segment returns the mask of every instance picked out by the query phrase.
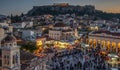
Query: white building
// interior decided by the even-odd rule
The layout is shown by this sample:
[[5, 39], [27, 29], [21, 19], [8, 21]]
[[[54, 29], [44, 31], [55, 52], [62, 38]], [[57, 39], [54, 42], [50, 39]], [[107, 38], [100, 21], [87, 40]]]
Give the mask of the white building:
[[56, 23], [52, 29], [50, 30], [49, 31], [49, 37], [56, 40], [68, 40], [74, 37], [75, 37], [75, 35], [77, 31], [76, 31], [68, 26], [62, 23]]
[[25, 24], [25, 28], [28, 28], [33, 26], [33, 22], [31, 21], [23, 21], [25, 22], [21, 22]]
[[8, 28], [9, 24], [4, 22], [0, 22], [0, 24], [2, 27], [7, 26]]
[[109, 25], [107, 29], [107, 30], [111, 32], [115, 32], [120, 33], [120, 25], [116, 24], [118, 25], [113, 24], [115, 25]]
[[104, 20], [96, 20], [95, 23], [99, 25], [104, 24], [107, 22]]
[[26, 24], [24, 23], [12, 23], [13, 27], [14, 28], [19, 29], [24, 28]]
[[98, 21], [94, 21], [90, 22], [90, 30], [96, 30], [103, 29], [101, 27], [107, 22], [104, 20], [96, 20]]
[[25, 40], [34, 40], [35, 39], [34, 36], [35, 38], [34, 34], [35, 36], [34, 31], [30, 30], [23, 30], [22, 33], [22, 38]]
[[16, 23], [12, 23], [13, 27], [13, 28], [17, 29], [28, 28], [33, 26], [33, 22], [31, 21], [23, 21], [25, 22]]
[[0, 70], [20, 70], [20, 54], [19, 47], [17, 45], [16, 38], [12, 35], [11, 34], [7, 35], [1, 42], [0, 51]]

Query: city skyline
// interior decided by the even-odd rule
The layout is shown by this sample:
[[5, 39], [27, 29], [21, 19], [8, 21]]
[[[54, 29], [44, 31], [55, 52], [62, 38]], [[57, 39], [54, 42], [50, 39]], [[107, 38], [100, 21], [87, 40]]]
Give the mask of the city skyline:
[[54, 3], [65, 3], [63, 2], [68, 3], [71, 5], [81, 5], [79, 6], [88, 5], [94, 5], [96, 9], [101, 10], [106, 12], [119, 13], [120, 13], [120, 6], [119, 8], [120, 4], [119, 6], [120, 0], [113, 0], [115, 1], [111, 0], [10, 0], [12, 1], [6, 0], [1, 0], [0, 5], [0, 14], [7, 15], [13, 14], [14, 15], [20, 15], [22, 13], [27, 13], [31, 8], [32, 10], [33, 6], [37, 6], [48, 5], [52, 5]]

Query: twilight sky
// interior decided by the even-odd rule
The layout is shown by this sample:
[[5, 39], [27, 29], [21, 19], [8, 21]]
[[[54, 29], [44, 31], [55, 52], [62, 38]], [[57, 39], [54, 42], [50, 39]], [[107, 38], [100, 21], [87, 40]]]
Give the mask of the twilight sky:
[[103, 10], [104, 11], [116, 13], [120, 13], [120, 0], [0, 0], [0, 14], [6, 15], [10, 15], [12, 13], [14, 15], [18, 14], [18, 15], [22, 13], [22, 12], [25, 13], [29, 10], [34, 6], [49, 5], [55, 3], [64, 3], [62, 2], [68, 3], [74, 5], [82, 5], [80, 6], [87, 5], [95, 5], [96, 9]]

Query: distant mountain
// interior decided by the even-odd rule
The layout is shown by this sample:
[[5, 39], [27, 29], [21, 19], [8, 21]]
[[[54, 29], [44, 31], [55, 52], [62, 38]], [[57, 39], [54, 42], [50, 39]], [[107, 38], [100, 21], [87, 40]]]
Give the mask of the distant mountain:
[[90, 5], [82, 6], [77, 6], [71, 5], [65, 6], [53, 5], [50, 5], [46, 6], [35, 6], [29, 11], [28, 11], [27, 15], [30, 16], [36, 16], [46, 14], [56, 15], [63, 14], [72, 14], [81, 15], [79, 16], [87, 14], [88, 15], [98, 17], [103, 19], [107, 19], [118, 18], [120, 19], [120, 14], [107, 13], [99, 10], [96, 10], [94, 6]]

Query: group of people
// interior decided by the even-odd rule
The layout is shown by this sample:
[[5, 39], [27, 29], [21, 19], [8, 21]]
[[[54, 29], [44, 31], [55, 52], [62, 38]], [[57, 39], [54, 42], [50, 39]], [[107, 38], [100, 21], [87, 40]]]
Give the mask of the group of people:
[[[105, 58], [106, 56], [99, 55], [98, 51], [100, 51], [100, 48], [99, 47], [95, 49], [92, 49], [88, 51], [88, 49], [84, 50], [87, 52], [83, 52], [83, 51], [79, 49], [78, 51], [78, 49], [74, 49], [70, 51], [67, 50], [63, 52], [55, 53], [53, 57], [52, 56], [51, 61], [48, 62], [52, 64], [49, 65], [51, 66], [51, 70], [110, 70], [110, 68], [108, 64], [106, 63]], [[86, 56], [88, 57], [83, 57]]]
[[51, 59], [51, 61], [49, 61], [51, 64], [52, 70], [77, 70], [81, 69], [82, 65], [81, 60], [82, 62], [81, 58], [78, 58], [82, 56], [80, 53], [81, 53], [81, 51], [76, 49], [72, 49], [74, 50], [68, 51], [68, 50], [61, 52], [55, 54]]
[[100, 52], [102, 50], [98, 47], [94, 49], [93, 47], [88, 53], [88, 51], [86, 48], [86, 53], [87, 51], [86, 55], [88, 55], [89, 59], [85, 61], [84, 62], [83, 66], [83, 70], [111, 70], [110, 67], [106, 61], [105, 58], [107, 58], [107, 55], [101, 55]]

